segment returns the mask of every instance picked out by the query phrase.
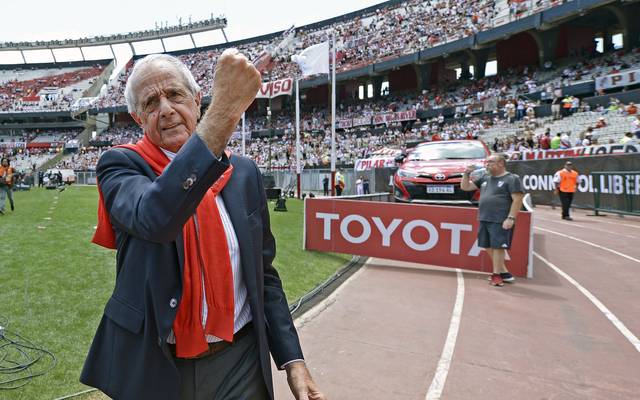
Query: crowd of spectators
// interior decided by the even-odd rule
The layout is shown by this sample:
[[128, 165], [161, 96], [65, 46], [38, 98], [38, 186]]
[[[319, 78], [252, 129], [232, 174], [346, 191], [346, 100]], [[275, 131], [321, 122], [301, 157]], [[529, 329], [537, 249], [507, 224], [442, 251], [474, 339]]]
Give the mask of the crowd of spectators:
[[635, 48], [629, 51], [620, 50], [610, 51], [601, 56], [594, 56], [590, 54], [579, 61], [563, 67], [558, 71], [553, 70], [547, 71], [545, 75], [550, 76], [545, 85], [552, 87], [567, 86], [578, 82], [597, 79], [596, 78], [610, 74], [614, 74], [627, 69], [637, 68], [640, 64], [640, 48]]
[[31, 143], [66, 143], [77, 138], [82, 131], [82, 128], [70, 128], [68, 129], [26, 129], [14, 134], [8, 135], [0, 135], [0, 148], [9, 147], [22, 148]]
[[[335, 33], [337, 44], [338, 69], [342, 71], [396, 57], [467, 36], [494, 26], [497, 6], [494, 0], [410, 0], [368, 11], [354, 18], [344, 18], [323, 26], [297, 31], [295, 43], [271, 66], [270, 80], [299, 75], [298, 66], [290, 60], [290, 56], [311, 45], [327, 40]], [[0, 111], [25, 111], [37, 109], [58, 110], [68, 110], [76, 97], [71, 93], [60, 93], [50, 98], [43, 97], [37, 100], [40, 89], [45, 86], [64, 87], [78, 81], [94, 77], [101, 73], [104, 66], [99, 65], [74, 72], [37, 79], [7, 82], [0, 86]], [[494, 97], [498, 94], [509, 95], [535, 90], [538, 79], [534, 71], [513, 70], [496, 78], [477, 79], [472, 86], [449, 87], [440, 92], [423, 93], [423, 99], [418, 99], [424, 108], [436, 108], [468, 103]], [[224, 49], [218, 48], [207, 50], [198, 50], [178, 56], [191, 70], [205, 93], [209, 93], [212, 85], [212, 70], [218, 57]], [[612, 55], [613, 59], [604, 60], [602, 64], [579, 64], [565, 68], [564, 81], [578, 79], [582, 76], [602, 74], [609, 66], [608, 71], [623, 68], [630, 60]], [[130, 62], [122, 73], [109, 85], [96, 104], [99, 108], [125, 105], [123, 94], [125, 84], [132, 67]], [[533, 10], [537, 11], [556, 5], [561, 1], [535, 0], [508, 0], [513, 20]], [[240, 44], [238, 48], [252, 60], [267, 47], [272, 47], [280, 38]]]
[[[456, 114], [466, 115], [489, 109], [501, 109], [507, 104], [513, 102], [517, 119], [529, 114], [538, 103], [527, 100], [525, 95], [541, 91], [544, 99], [553, 99], [562, 86], [626, 69], [640, 66], [640, 49], [636, 48], [628, 52], [617, 51], [585, 61], [557, 68], [539, 69], [528, 67], [510, 68], [499, 75], [477, 79], [458, 81], [429, 90], [384, 97], [380, 99], [360, 101], [352, 100], [341, 103], [337, 111], [337, 119], [367, 117], [374, 114], [394, 111], [438, 109], [456, 107]], [[180, 56], [189, 65], [201, 86], [205, 88], [211, 85], [209, 68], [213, 65], [216, 55], [212, 51], [196, 53]], [[330, 114], [327, 108], [308, 108], [303, 111], [301, 124], [303, 130], [318, 130], [329, 123]], [[124, 102], [122, 94], [129, 69], [99, 102], [99, 106], [115, 106]], [[286, 114], [272, 117], [271, 128], [292, 131], [293, 110], [288, 109]], [[263, 116], [249, 116], [247, 120], [247, 130], [269, 129], [269, 121]], [[210, 60], [205, 64], [202, 59]]]
[[[511, 68], [496, 75], [478, 79], [470, 75], [444, 82], [428, 90], [386, 93], [363, 100], [342, 100], [337, 108], [336, 120], [366, 118], [389, 112], [455, 109], [454, 117], [447, 120], [442, 114], [426, 120], [405, 121], [374, 126], [370, 124], [337, 130], [336, 139], [337, 165], [348, 166], [382, 148], [406, 149], [416, 142], [461, 139], [486, 140], [493, 151], [513, 154], [532, 149], [561, 149], [615, 142], [636, 143], [640, 138], [640, 117], [635, 103], [623, 104], [614, 97], [609, 104], [593, 106], [577, 97], [562, 95], [561, 87], [640, 66], [640, 48], [627, 51], [609, 49], [605, 55], [596, 54], [595, 47], [584, 50], [588, 56], [570, 64], [555, 66], [549, 61], [540, 68], [529, 66]], [[496, 25], [497, 7], [506, 3], [493, 0], [409, 0], [369, 11], [354, 18], [346, 18], [324, 26], [297, 31], [294, 43], [272, 63], [267, 74], [270, 80], [300, 75], [297, 66], [289, 57], [314, 44], [329, 40], [334, 33], [337, 41], [337, 69], [343, 71], [397, 57], [471, 35]], [[0, 111], [68, 110], [78, 96], [74, 84], [96, 78], [104, 69], [103, 64], [38, 78], [21, 80], [14, 79], [0, 83]], [[246, 116], [246, 129], [249, 134], [245, 153], [262, 168], [295, 169], [295, 118], [291, 102], [284, 102], [283, 108], [269, 117], [255, 110]], [[34, 170], [61, 150], [60, 144], [76, 140], [79, 130], [49, 131], [30, 131], [8, 138], [0, 136], [0, 152], [10, 155], [25, 170]], [[331, 152], [331, 115], [328, 107], [307, 106], [302, 105], [300, 150], [304, 168], [329, 167]], [[101, 155], [109, 147], [138, 141], [143, 136], [140, 127], [132, 125], [111, 127], [92, 138], [88, 147], [82, 147], [59, 162], [55, 168], [93, 171]], [[210, 93], [216, 60], [225, 48], [191, 51], [177, 57], [188, 66], [205, 95]], [[124, 106], [124, 87], [134, 64], [132, 60], [101, 95], [95, 104], [98, 108]], [[507, 0], [509, 21], [562, 2], [546, 0]], [[593, 123], [577, 134], [549, 128], [551, 123], [577, 113], [594, 116]], [[242, 44], [237, 47], [252, 60], [281, 39], [276, 38]], [[605, 130], [612, 116], [626, 116], [628, 125], [616, 139], [598, 134]], [[57, 147], [42, 149], [2, 146], [7, 141], [27, 143], [44, 142], [56, 143]], [[536, 109], [543, 101], [552, 102], [552, 118], [543, 119], [536, 116]], [[485, 134], [489, 131], [517, 127], [517, 133], [494, 137]], [[240, 135], [235, 134], [228, 148], [239, 155], [242, 151]], [[542, 100], [532, 101], [528, 95], [542, 91]], [[273, 133], [265, 137], [264, 130], [273, 129]]]
[[[625, 144], [637, 144], [640, 140], [640, 117], [637, 107], [633, 101], [625, 104], [613, 97], [608, 105], [597, 105], [592, 107], [586, 102], [581, 102], [574, 108], [570, 108], [558, 118], [569, 117], [575, 114], [588, 121], [578, 132], [564, 129], [553, 129], [544, 123], [550, 124], [557, 118], [551, 117], [545, 121], [525, 118], [519, 124], [521, 134], [503, 136], [494, 138], [492, 143], [488, 143], [493, 151], [511, 154], [529, 150], [549, 150], [566, 149], [596, 145], [620, 143]], [[613, 121], [617, 124], [614, 135], [603, 133]], [[508, 127], [508, 119], [497, 121], [497, 127]]]
[[[358, 159], [366, 157], [373, 152], [382, 148], [405, 148], [412, 142], [435, 140], [472, 139], [478, 138], [484, 128], [493, 125], [493, 118], [475, 118], [445, 123], [443, 116], [414, 124], [406, 123], [392, 123], [374, 130], [369, 127], [363, 127], [341, 130], [336, 134], [336, 157], [338, 165], [352, 164]], [[295, 167], [295, 135], [293, 129], [286, 129], [277, 135], [251, 138], [250, 130], [245, 149], [246, 154], [256, 162], [261, 168], [288, 169]], [[304, 167], [329, 166], [331, 150], [331, 130], [324, 124], [317, 130], [312, 131], [304, 129], [301, 135], [301, 153]], [[124, 143], [134, 142], [143, 134], [137, 126], [109, 128], [99, 135], [92, 143], [97, 143], [114, 145]], [[97, 161], [101, 153], [106, 147], [84, 149], [61, 163], [59, 167], [96, 169], [91, 163]], [[229, 149], [236, 154], [242, 154], [242, 139], [237, 135], [229, 144]]]
[[117, 145], [135, 143], [142, 138], [142, 131], [140, 127], [136, 125], [129, 125], [125, 126], [113, 126], [103, 131], [94, 138], [91, 139], [91, 143], [107, 142], [114, 146]]
[[71, 169], [75, 171], [94, 171], [98, 161], [104, 149], [102, 148], [86, 147], [88, 148], [81, 148], [77, 153], [73, 153], [69, 156], [57, 163], [54, 167], [56, 169]]
[[[338, 21], [331, 24], [311, 29], [297, 31], [294, 44], [272, 64], [268, 75], [270, 80], [298, 76], [300, 72], [296, 64], [290, 61], [290, 56], [298, 53], [309, 46], [326, 41], [335, 33], [337, 53], [337, 70], [344, 71], [411, 53], [474, 34], [493, 26], [492, 20], [495, 15], [495, 0], [472, 0], [468, 1], [452, 0], [410, 0], [397, 4], [391, 5], [367, 12], [357, 17]], [[209, 93], [212, 85], [212, 71], [218, 57], [224, 48], [198, 50], [178, 56], [191, 70], [198, 83], [205, 93]], [[112, 107], [124, 105], [124, 86], [133, 65], [129, 64], [98, 101], [97, 107]], [[250, 59], [255, 59], [265, 48], [274, 46], [281, 38], [270, 39], [237, 45], [238, 49]], [[431, 106], [437, 106], [449, 103], [465, 96], [464, 90], [462, 94], [452, 93], [448, 97], [435, 95], [430, 98]], [[556, 3], [542, 0], [536, 7], [549, 7]], [[478, 83], [481, 88], [485, 83]]]
[[[354, 163], [357, 159], [364, 158], [373, 151], [386, 147], [405, 147], [408, 141], [420, 140], [420, 131], [403, 132], [399, 127], [391, 127], [380, 134], [375, 134], [371, 132], [337, 132], [336, 137], [336, 161], [338, 165], [349, 165]], [[275, 169], [295, 169], [295, 135], [283, 135], [271, 139], [263, 138], [253, 139], [246, 144], [246, 154], [256, 162], [260, 167]], [[326, 131], [312, 133], [308, 132], [302, 134], [300, 146], [303, 167], [317, 167], [330, 165], [331, 144], [331, 131]], [[229, 145], [229, 149], [236, 154], [242, 154], [241, 140], [233, 140]]]
[[[564, 149], [572, 147], [604, 144], [598, 141], [598, 130], [607, 126], [607, 118], [624, 115], [629, 121], [629, 135], [620, 135], [620, 142], [635, 143], [640, 137], [640, 117], [635, 103], [623, 104], [614, 98], [608, 106], [589, 107], [584, 101], [575, 112], [598, 116], [594, 123], [573, 138], [570, 132], [553, 132], [548, 128], [544, 133], [540, 130], [554, 119], [540, 119], [526, 113], [512, 120], [508, 112], [485, 114], [480, 117], [461, 116], [447, 120], [441, 115], [427, 120], [383, 125], [374, 129], [370, 126], [338, 130], [336, 137], [336, 159], [338, 165], [352, 165], [357, 159], [366, 158], [375, 151], [384, 148], [406, 149], [416, 142], [463, 139], [478, 139], [487, 141], [485, 131], [490, 128], [519, 126], [520, 134], [497, 137], [488, 144], [494, 151], [512, 153], [533, 149]], [[295, 168], [295, 135], [293, 129], [287, 129], [277, 135], [247, 139], [245, 151], [260, 167], [287, 170]], [[111, 127], [93, 139], [92, 143], [101, 145], [82, 148], [59, 163], [56, 168], [80, 170], [94, 170], [101, 153], [113, 145], [135, 142], [143, 135], [138, 126]], [[327, 125], [323, 124], [321, 129], [312, 131], [304, 129], [301, 138], [302, 166], [309, 168], [330, 166], [331, 134]], [[241, 139], [236, 136], [229, 144], [229, 149], [236, 154], [242, 154]], [[31, 156], [27, 150], [17, 157], [27, 158]], [[603, 143], [611, 143], [611, 139]]]
[[[43, 110], [52, 111], [68, 110], [74, 101], [82, 95], [82, 90], [72, 87], [80, 82], [89, 80], [90, 82], [102, 73], [106, 66], [98, 64], [91, 67], [83, 68], [54, 75], [25, 80], [15, 79], [5, 81], [0, 84], [0, 112], [39, 111]], [[46, 93], [41, 92], [46, 88]]]
[[[397, 5], [384, 7], [347, 21], [340, 21], [319, 29], [300, 32], [296, 50], [300, 50], [314, 44], [328, 40], [334, 30], [337, 42], [337, 70], [347, 70], [405, 54], [413, 53], [423, 49], [471, 35], [491, 27], [491, 21], [495, 13], [493, 0], [481, 0], [459, 1], [454, 0], [430, 1], [411, 0]], [[280, 68], [286, 69], [286, 65]]]
[[23, 172], [29, 172], [34, 171], [56, 155], [59, 149], [51, 148], [36, 148], [28, 149], [16, 148], [8, 149], [0, 147], [0, 154], [4, 157], [9, 157], [11, 161], [11, 165], [18, 171]]

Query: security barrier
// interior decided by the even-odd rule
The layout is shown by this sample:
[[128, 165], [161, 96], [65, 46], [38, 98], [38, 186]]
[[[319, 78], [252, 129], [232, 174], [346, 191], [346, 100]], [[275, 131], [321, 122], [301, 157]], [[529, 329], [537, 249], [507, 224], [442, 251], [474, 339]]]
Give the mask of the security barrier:
[[603, 211], [620, 214], [636, 215], [640, 215], [640, 171], [592, 171], [591, 176], [593, 177], [594, 187], [593, 193], [594, 197], [594, 204], [593, 208], [596, 215]]

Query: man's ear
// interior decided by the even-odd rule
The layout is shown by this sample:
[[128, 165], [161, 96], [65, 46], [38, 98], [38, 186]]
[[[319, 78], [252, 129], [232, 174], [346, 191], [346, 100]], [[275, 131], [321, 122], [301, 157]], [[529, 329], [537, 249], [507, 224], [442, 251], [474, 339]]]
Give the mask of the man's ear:
[[140, 117], [137, 113], [133, 112], [130, 113], [130, 114], [133, 119], [138, 125], [142, 127], [142, 121]]
[[202, 93], [201, 91], [197, 93], [194, 99], [196, 103], [198, 115], [197, 113], [197, 120], [200, 120], [201, 114], [201, 107], [202, 97]]

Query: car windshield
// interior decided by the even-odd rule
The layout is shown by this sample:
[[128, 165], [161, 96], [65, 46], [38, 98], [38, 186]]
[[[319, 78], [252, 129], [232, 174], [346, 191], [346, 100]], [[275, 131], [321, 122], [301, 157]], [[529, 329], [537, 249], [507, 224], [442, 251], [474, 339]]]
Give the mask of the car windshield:
[[467, 143], [446, 143], [430, 144], [418, 147], [414, 151], [409, 154], [408, 159], [412, 161], [443, 160], [466, 159], [484, 159], [487, 155], [485, 150], [481, 143], [477, 142], [469, 142]]

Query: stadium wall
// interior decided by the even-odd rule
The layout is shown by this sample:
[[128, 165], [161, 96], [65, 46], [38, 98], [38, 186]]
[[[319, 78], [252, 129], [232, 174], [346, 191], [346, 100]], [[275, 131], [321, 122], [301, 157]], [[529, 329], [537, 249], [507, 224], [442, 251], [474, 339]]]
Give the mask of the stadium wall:
[[501, 41], [496, 44], [496, 51], [498, 63], [498, 71], [503, 72], [510, 68], [522, 65], [539, 65], [539, 51], [537, 43], [531, 34], [525, 32], [521, 32], [506, 40]]

